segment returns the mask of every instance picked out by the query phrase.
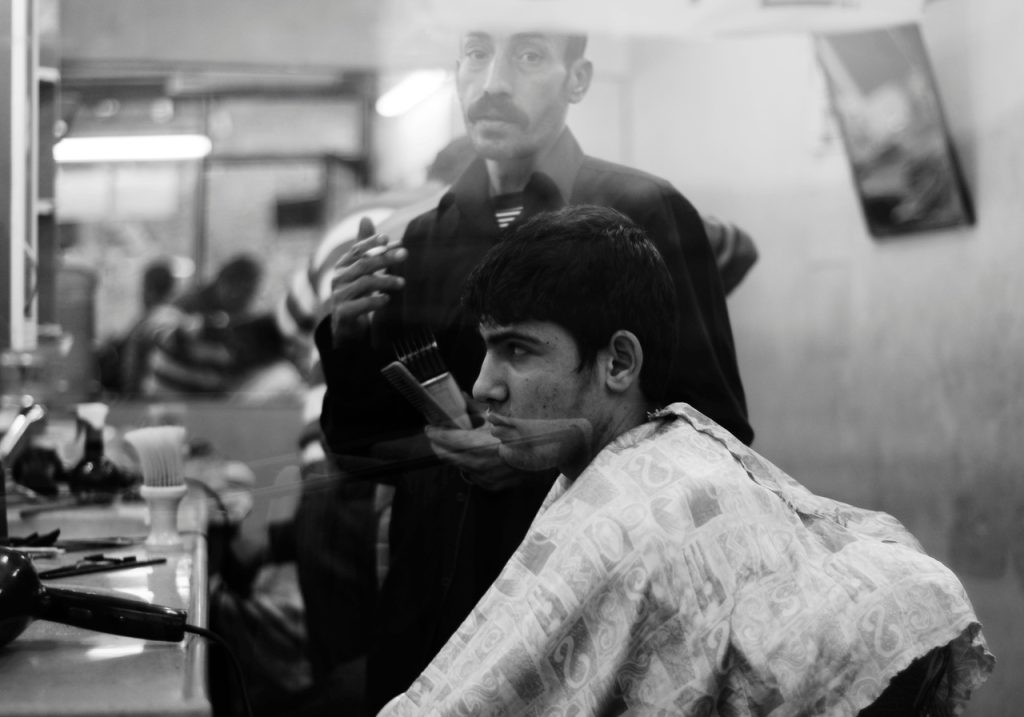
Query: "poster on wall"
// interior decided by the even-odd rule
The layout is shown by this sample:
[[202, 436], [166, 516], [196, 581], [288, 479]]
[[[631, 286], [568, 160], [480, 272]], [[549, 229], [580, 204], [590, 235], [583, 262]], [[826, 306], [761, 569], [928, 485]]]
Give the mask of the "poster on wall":
[[870, 233], [878, 238], [973, 224], [973, 206], [954, 150], [921, 34], [917, 25], [904, 25], [890, 28], [815, 36], [818, 59], [824, 72], [851, 166], [854, 181]]

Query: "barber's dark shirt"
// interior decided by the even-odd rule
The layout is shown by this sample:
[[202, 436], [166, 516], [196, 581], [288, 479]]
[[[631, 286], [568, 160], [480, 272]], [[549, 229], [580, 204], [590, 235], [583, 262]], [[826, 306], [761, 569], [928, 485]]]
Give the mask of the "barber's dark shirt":
[[[408, 686], [467, 615], [518, 546], [555, 475], [532, 475], [518, 488], [493, 493], [469, 485], [454, 467], [430, 462], [431, 451], [421, 436], [423, 419], [380, 375], [380, 368], [395, 359], [394, 343], [413, 339], [425, 329], [435, 335], [448, 366], [464, 390], [471, 391], [485, 352], [477, 331], [461, 315], [458, 302], [467, 275], [499, 237], [484, 161], [476, 160], [434, 209], [411, 222], [402, 241], [410, 255], [399, 271], [407, 283], [374, 318], [370, 341], [333, 343], [328, 320], [316, 332], [328, 389], [320, 421], [328, 448], [356, 476], [377, 458], [399, 459], [386, 474], [373, 473], [374, 477], [396, 484], [391, 523], [389, 572], [378, 608], [376, 637], [369, 664], [370, 704], [374, 709]], [[637, 170], [585, 156], [568, 129], [542, 160], [523, 191], [523, 212], [516, 221], [569, 204], [597, 204], [617, 209], [643, 227], [662, 253], [675, 282], [681, 318], [682, 360], [671, 389], [671, 400], [688, 402], [748, 444], [752, 439], [722, 285], [701, 218], [691, 204], [666, 181]], [[394, 439], [420, 435], [397, 452]]]

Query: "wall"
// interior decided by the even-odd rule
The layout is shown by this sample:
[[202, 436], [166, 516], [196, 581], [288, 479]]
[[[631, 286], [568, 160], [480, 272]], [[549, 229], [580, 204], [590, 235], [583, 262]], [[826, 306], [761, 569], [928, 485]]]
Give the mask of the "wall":
[[152, 63], [184, 61], [197, 66], [207, 63], [226, 65], [369, 68], [377, 63], [377, 0], [291, 0], [286, 4], [271, 0], [61, 0], [62, 54], [71, 61], [141, 60]]
[[977, 226], [879, 242], [866, 233], [843, 150], [822, 107], [822, 87], [807, 37], [750, 37], [703, 43], [643, 42], [635, 46], [631, 89], [638, 119], [629, 152], [634, 164], [671, 178], [697, 206], [737, 222], [752, 232], [762, 253], [759, 263], [729, 301], [758, 449], [817, 492], [896, 514], [920, 538], [928, 551], [954, 568], [967, 586], [999, 664], [991, 681], [977, 693], [969, 715], [1004, 715], [1009, 705], [1024, 703], [1024, 685], [1017, 679], [1024, 654], [1024, 486], [1022, 480], [1024, 313], [1024, 285], [1021, 281], [1024, 173], [1024, 51], [1016, 40], [1024, 26], [1022, 6], [1002, 0], [956, 0], [930, 3], [922, 27], [978, 215]]

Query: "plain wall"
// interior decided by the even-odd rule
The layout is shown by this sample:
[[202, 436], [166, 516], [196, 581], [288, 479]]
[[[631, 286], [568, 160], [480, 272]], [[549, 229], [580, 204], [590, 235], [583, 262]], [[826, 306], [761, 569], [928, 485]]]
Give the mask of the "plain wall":
[[105, 63], [115, 59], [150, 63], [182, 62], [197, 67], [212, 63], [224, 66], [280, 66], [304, 68], [328, 67], [373, 68], [379, 59], [377, 24], [379, 12], [377, 0], [268, 0], [61, 0], [61, 55], [68, 60]]
[[1022, 6], [1005, 0], [946, 0], [928, 5], [922, 29], [977, 213], [976, 226], [883, 240], [872, 239], [865, 228], [843, 148], [821, 103], [822, 88], [808, 37], [747, 37], [706, 43], [646, 42], [634, 44], [632, 95], [637, 120], [630, 151], [634, 164], [670, 178], [700, 208], [736, 222], [752, 233], [762, 254], [757, 266], [728, 301], [758, 450], [817, 492], [893, 513], [917, 535], [930, 553], [953, 567], [967, 586], [999, 664], [993, 677], [977, 694], [969, 715], [1003, 715], [1024, 701], [1021, 662], [1024, 657], [1024, 487], [1022, 483], [1024, 300], [1022, 229], [1024, 225], [1024, 49], [1019, 40], [1024, 23]]

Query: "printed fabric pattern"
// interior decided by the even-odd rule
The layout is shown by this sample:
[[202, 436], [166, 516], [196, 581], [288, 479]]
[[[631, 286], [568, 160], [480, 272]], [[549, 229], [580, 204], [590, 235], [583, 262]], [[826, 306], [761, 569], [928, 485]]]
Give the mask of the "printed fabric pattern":
[[382, 714], [393, 715], [806, 715], [853, 716], [878, 698], [893, 676], [933, 648], [951, 644], [952, 665], [942, 686], [956, 714], [995, 666], [969, 599], [952, 571], [923, 552], [917, 540], [891, 515], [861, 509], [813, 494], [689, 405], [675, 404], [607, 446], [575, 482], [559, 477], [519, 549], [461, 627], [407, 692], [391, 701]]

